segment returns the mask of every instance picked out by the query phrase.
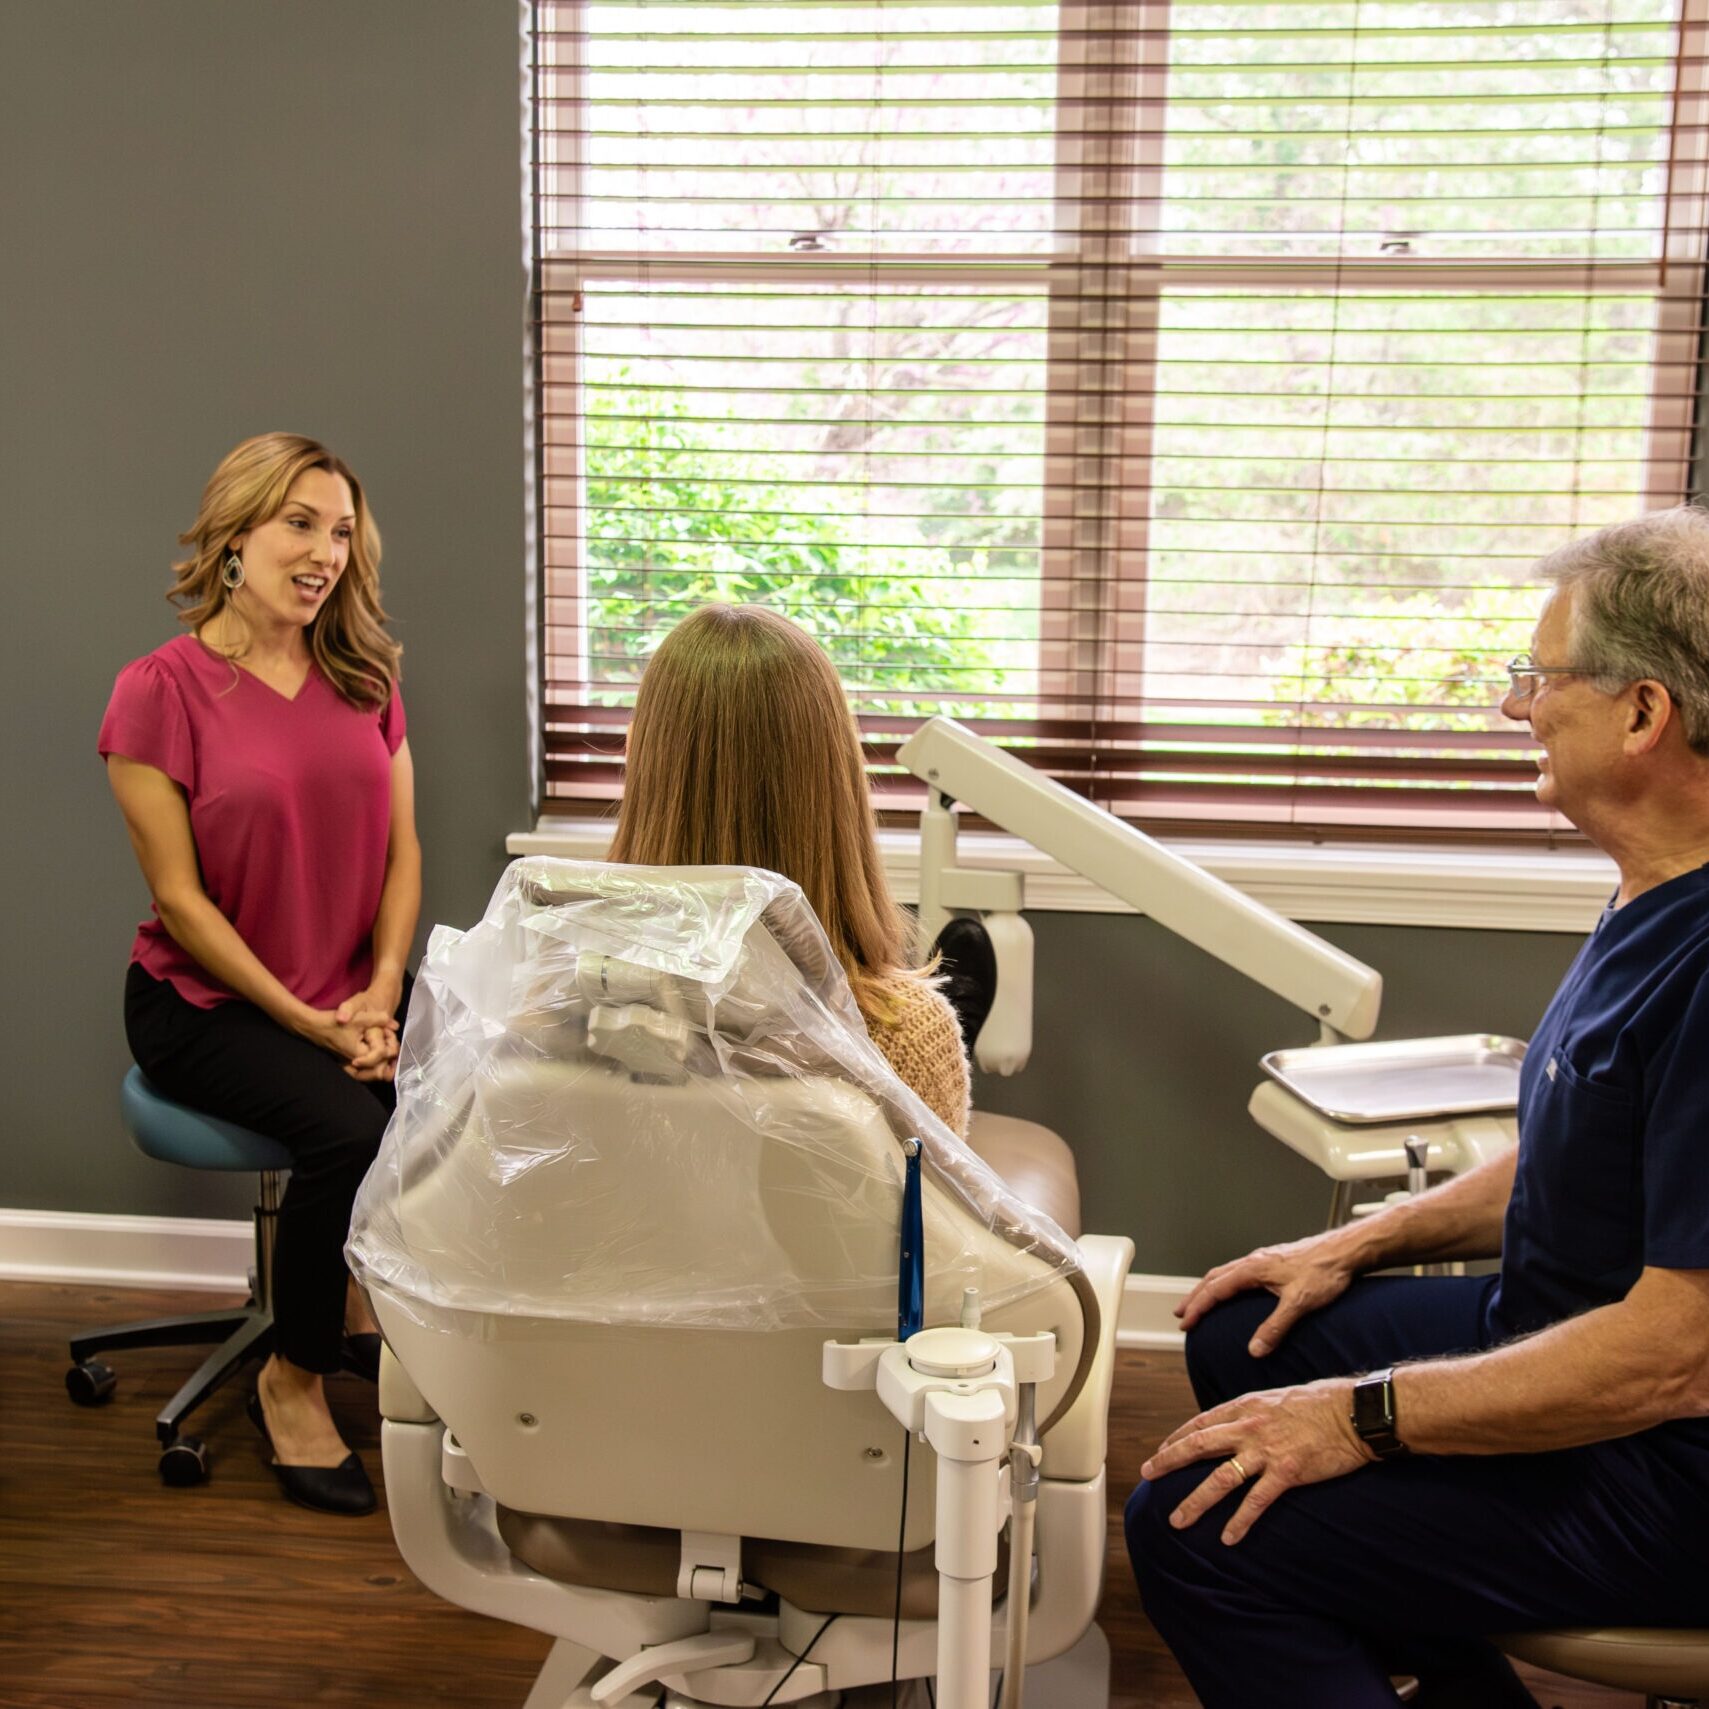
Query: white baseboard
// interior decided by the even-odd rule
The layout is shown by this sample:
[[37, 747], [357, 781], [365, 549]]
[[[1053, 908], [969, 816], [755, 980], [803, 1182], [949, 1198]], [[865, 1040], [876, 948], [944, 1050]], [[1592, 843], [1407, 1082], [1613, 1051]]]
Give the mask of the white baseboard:
[[174, 1288], [243, 1293], [253, 1258], [253, 1225], [243, 1221], [0, 1209], [0, 1279], [127, 1287]]
[[[0, 1209], [0, 1279], [127, 1287], [179, 1288], [242, 1292], [252, 1258], [252, 1228], [246, 1221], [88, 1214]], [[1130, 1274], [1125, 1283], [1116, 1343], [1121, 1347], [1158, 1351], [1179, 1350], [1183, 1340], [1172, 1311], [1197, 1278]]]
[[1184, 1344], [1184, 1336], [1174, 1315], [1174, 1308], [1196, 1284], [1198, 1278], [1130, 1273], [1125, 1281], [1117, 1335], [1118, 1348], [1180, 1352]]

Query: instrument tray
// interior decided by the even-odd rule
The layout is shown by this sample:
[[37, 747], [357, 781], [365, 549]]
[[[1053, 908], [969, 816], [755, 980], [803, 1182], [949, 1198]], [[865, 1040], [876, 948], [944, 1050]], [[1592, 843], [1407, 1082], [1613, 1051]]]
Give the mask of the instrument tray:
[[1264, 1071], [1315, 1110], [1334, 1121], [1347, 1124], [1395, 1124], [1487, 1112], [1510, 1113], [1516, 1109], [1520, 1067], [1526, 1051], [1526, 1041], [1496, 1035], [1461, 1035], [1425, 1039], [1301, 1048], [1272, 1052], [1260, 1059]]

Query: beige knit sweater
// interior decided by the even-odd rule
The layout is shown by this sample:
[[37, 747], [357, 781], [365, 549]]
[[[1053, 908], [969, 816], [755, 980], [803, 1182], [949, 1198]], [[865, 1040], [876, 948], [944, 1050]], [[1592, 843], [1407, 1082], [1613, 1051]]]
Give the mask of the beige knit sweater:
[[866, 1013], [869, 1034], [896, 1072], [959, 1137], [966, 1138], [970, 1115], [970, 1073], [955, 1012], [942, 992], [919, 977], [898, 976], [884, 987], [880, 996], [895, 1018], [891, 1021]]

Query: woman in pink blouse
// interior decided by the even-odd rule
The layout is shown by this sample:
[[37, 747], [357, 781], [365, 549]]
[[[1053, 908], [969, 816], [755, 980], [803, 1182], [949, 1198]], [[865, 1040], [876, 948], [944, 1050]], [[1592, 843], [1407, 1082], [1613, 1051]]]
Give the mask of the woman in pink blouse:
[[299, 435], [267, 434], [237, 445], [210, 477], [171, 595], [188, 630], [120, 672], [98, 742], [155, 906], [137, 934], [126, 985], [126, 1030], [137, 1064], [164, 1095], [277, 1139], [294, 1161], [277, 1223], [273, 1346], [250, 1411], [270, 1439], [284, 1492], [309, 1506], [358, 1514], [374, 1507], [373, 1487], [329, 1414], [322, 1383], [352, 1345], [375, 1362], [375, 1326], [341, 1258], [353, 1198], [390, 1115], [397, 1030], [407, 998], [405, 963], [420, 905], [420, 853], [413, 818], [413, 775], [397, 681], [399, 649], [385, 630], [378, 585], [379, 537], [354, 474], [324, 447]]

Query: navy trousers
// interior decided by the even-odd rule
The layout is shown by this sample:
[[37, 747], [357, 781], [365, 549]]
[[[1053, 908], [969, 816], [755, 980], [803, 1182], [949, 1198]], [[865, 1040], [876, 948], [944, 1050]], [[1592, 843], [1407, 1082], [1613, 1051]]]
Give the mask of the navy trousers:
[[[1184, 1532], [1171, 1529], [1167, 1517], [1220, 1461], [1203, 1462], [1136, 1489], [1126, 1511], [1127, 1541], [1142, 1601], [1207, 1709], [1372, 1709], [1397, 1703], [1390, 1673], [1419, 1676], [1422, 1704], [1473, 1706], [1535, 1704], [1485, 1635], [1504, 1631], [1590, 1624], [1701, 1625], [1709, 1613], [1709, 1452], [1664, 1428], [1588, 1447], [1524, 1456], [1409, 1456], [1285, 1493], [1237, 1546], [1223, 1545], [1219, 1534], [1240, 1500], [1234, 1492]], [[1357, 1281], [1339, 1301], [1299, 1323], [1278, 1349], [1259, 1361], [1245, 1351], [1252, 1332], [1276, 1303], [1268, 1292], [1240, 1296], [1215, 1309], [1187, 1336], [1188, 1369], [1201, 1409], [1245, 1393], [1481, 1347], [1484, 1299], [1494, 1279], [1377, 1277]]]

